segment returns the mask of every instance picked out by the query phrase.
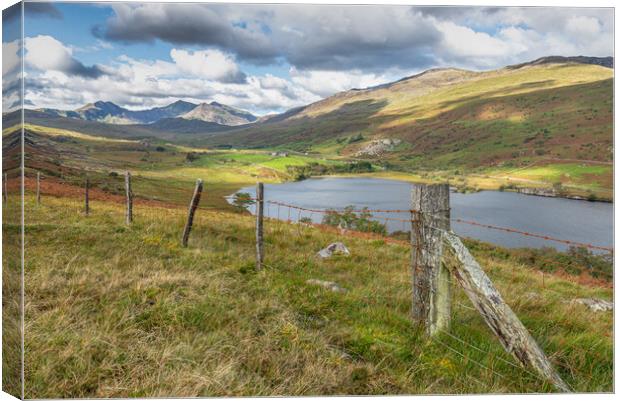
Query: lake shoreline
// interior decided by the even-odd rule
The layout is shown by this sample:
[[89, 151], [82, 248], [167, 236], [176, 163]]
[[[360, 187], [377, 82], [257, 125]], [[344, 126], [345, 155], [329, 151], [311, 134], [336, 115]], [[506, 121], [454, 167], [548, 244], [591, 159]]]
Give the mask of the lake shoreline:
[[[569, 193], [563, 194], [558, 194], [553, 192], [553, 188], [542, 187], [519, 187], [515, 189], [511, 188], [501, 189], [501, 185], [497, 186], [490, 186], [469, 192], [460, 192], [463, 193], [474, 193], [483, 191], [512, 192], [525, 195], [542, 197], [574, 200], [605, 203], [613, 203], [613, 198], [596, 197], [596, 199], [588, 199], [588, 197]], [[433, 180], [420, 178], [416, 175], [405, 173], [400, 173], [396, 176], [393, 174], [386, 174], [379, 172], [371, 173], [347, 174], [322, 175], [312, 176], [305, 179], [319, 178], [361, 178], [359, 177], [383, 179], [412, 183], [419, 183], [428, 184], [443, 183]], [[453, 191], [458, 192], [457, 187], [453, 185], [448, 181]], [[291, 182], [295, 181], [285, 181], [282, 183]]]
[[[569, 248], [561, 241], [544, 241], [533, 237], [546, 236], [564, 239], [578, 243], [592, 243], [598, 246], [612, 246], [613, 230], [612, 225], [613, 205], [608, 202], [580, 201], [559, 197], [531, 196], [514, 191], [483, 190], [466, 194], [453, 190], [450, 196], [454, 219], [461, 220], [454, 223], [454, 228], [457, 234], [508, 247], [536, 247], [549, 246], [558, 249]], [[301, 207], [295, 216], [309, 218], [318, 224], [321, 216], [315, 211], [343, 208], [350, 205], [372, 209], [390, 209], [399, 211], [391, 214], [392, 221], [385, 220], [385, 224], [389, 233], [406, 230], [401, 222], [409, 218], [400, 211], [410, 208], [411, 181], [381, 178], [369, 176], [335, 176], [329, 175], [291, 182], [265, 184], [265, 198], [286, 206]], [[488, 230], [489, 226], [505, 227], [519, 231], [538, 234], [535, 236], [518, 236], [507, 230]], [[256, 186], [246, 186], [236, 192], [247, 192], [252, 197]], [[380, 221], [387, 216], [379, 214], [374, 218]], [[247, 210], [253, 214], [252, 205]], [[232, 197], [228, 197], [228, 202], [232, 204]], [[481, 224], [467, 224], [472, 221]]]

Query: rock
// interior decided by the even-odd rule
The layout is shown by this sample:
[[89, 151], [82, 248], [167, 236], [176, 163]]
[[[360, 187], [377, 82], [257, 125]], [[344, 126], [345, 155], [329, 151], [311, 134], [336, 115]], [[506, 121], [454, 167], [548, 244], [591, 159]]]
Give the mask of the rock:
[[575, 299], [571, 302], [581, 304], [587, 306], [591, 310], [595, 312], [604, 311], [609, 311], [613, 310], [613, 304], [612, 302], [594, 298], [578, 298], [580, 299]]
[[399, 145], [402, 141], [399, 139], [392, 139], [389, 138], [385, 139], [379, 139], [373, 140], [368, 143], [361, 149], [356, 153], [356, 156], [362, 156], [366, 155], [371, 156], [379, 156], [383, 153], [393, 151], [395, 146]]
[[350, 252], [344, 244], [340, 242], [336, 242], [330, 244], [325, 248], [319, 251], [317, 255], [322, 258], [329, 258], [335, 254], [339, 254], [350, 255]]
[[317, 285], [330, 290], [334, 292], [346, 292], [347, 290], [341, 287], [337, 284], [335, 282], [319, 280], [317, 279], [310, 279], [306, 281], [306, 283], [312, 285]]

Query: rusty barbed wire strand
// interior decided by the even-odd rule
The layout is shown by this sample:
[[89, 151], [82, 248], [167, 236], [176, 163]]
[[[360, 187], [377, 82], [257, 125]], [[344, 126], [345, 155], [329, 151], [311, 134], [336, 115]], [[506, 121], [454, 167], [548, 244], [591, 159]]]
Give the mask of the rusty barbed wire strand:
[[450, 219], [455, 222], [460, 223], [467, 224], [484, 228], [497, 230], [512, 233], [533, 237], [549, 241], [553, 241], [570, 245], [606, 251], [613, 253], [614, 249], [612, 248], [595, 245], [587, 243], [583, 243], [575, 241], [557, 238], [545, 235], [533, 233], [505, 227], [501, 227], [488, 224], [480, 223], [473, 221], [456, 218]]

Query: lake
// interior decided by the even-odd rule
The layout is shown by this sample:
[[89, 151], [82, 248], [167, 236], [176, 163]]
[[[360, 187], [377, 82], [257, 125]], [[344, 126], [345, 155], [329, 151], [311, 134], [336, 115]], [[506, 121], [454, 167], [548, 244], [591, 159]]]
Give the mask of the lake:
[[[451, 217], [486, 224], [510, 228], [563, 239], [607, 247], [613, 247], [613, 203], [594, 202], [525, 195], [512, 192], [483, 191], [471, 194], [451, 193]], [[372, 209], [410, 209], [411, 183], [399, 181], [373, 178], [310, 178], [304, 181], [265, 185], [265, 201], [276, 201], [312, 209], [343, 208], [350, 205]], [[507, 247], [554, 247], [561, 250], [568, 248], [565, 244], [470, 225], [464, 223], [452, 222], [452, 229], [461, 236], [473, 238]], [[295, 221], [303, 217], [310, 217], [315, 222], [321, 222], [321, 215], [304, 211], [290, 210], [265, 203], [265, 216]], [[389, 232], [409, 230], [409, 223], [393, 221], [386, 221]], [[409, 213], [396, 214], [376, 214], [377, 217], [386, 216], [394, 218], [409, 219]], [[255, 196], [255, 187], [247, 187], [240, 190]], [[254, 214], [254, 205], [248, 209]]]

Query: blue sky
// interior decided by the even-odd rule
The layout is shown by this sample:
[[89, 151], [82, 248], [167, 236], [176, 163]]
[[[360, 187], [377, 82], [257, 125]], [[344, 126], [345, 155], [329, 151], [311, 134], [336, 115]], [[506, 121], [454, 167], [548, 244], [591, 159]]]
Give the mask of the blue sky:
[[[385, 83], [434, 67], [456, 67], [478, 70], [497, 68], [549, 55], [613, 56], [613, 13], [611, 9], [566, 8], [516, 8], [373, 6], [111, 3], [28, 3], [25, 16], [26, 78], [26, 101], [34, 107], [76, 108], [88, 102], [107, 100], [134, 109], [165, 105], [179, 99], [197, 102], [216, 101], [261, 114], [278, 112], [319, 100], [340, 91]], [[10, 61], [3, 62], [3, 76], [10, 68], [16, 47], [15, 22], [4, 17], [3, 56]]]

